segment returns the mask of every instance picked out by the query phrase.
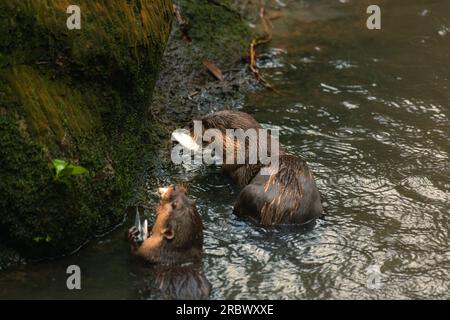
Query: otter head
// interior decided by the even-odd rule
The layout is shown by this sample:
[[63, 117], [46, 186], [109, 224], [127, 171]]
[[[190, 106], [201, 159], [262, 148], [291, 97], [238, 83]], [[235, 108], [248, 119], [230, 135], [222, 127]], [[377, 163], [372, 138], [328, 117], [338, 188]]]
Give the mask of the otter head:
[[153, 226], [150, 237], [146, 239], [139, 249], [141, 255], [145, 257], [148, 261], [156, 263], [177, 264], [200, 261], [202, 253], [203, 239], [203, 226], [201, 218], [197, 211], [195, 202], [186, 196], [186, 191], [183, 187], [177, 186], [170, 186], [169, 188], [160, 188], [161, 200], [160, 205], [157, 210], [156, 220]]

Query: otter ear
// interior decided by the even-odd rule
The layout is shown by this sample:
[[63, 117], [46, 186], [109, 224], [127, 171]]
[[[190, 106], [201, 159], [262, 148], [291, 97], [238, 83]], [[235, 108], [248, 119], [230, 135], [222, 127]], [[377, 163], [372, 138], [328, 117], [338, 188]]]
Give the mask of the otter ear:
[[163, 230], [162, 235], [168, 240], [172, 240], [174, 238], [175, 234], [175, 232], [172, 227], [168, 227]]

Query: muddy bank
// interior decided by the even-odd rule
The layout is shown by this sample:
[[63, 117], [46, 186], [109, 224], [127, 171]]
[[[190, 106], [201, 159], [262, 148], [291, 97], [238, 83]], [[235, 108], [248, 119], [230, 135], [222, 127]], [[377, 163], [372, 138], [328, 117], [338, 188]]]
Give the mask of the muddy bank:
[[[246, 93], [253, 90], [262, 89], [248, 69], [246, 58], [248, 54], [248, 48], [255, 31], [249, 27], [248, 21], [244, 17], [242, 4], [226, 1], [221, 5], [207, 0], [181, 0], [173, 2], [179, 7], [182, 18], [186, 23], [185, 27], [174, 19], [170, 39], [164, 55], [160, 76], [156, 84], [153, 100], [152, 111], [156, 117], [164, 119], [170, 129], [175, 126], [182, 125], [192, 119], [192, 117], [227, 108], [239, 108], [243, 103]], [[223, 72], [223, 81], [216, 79], [203, 64], [204, 60], [211, 62]]]

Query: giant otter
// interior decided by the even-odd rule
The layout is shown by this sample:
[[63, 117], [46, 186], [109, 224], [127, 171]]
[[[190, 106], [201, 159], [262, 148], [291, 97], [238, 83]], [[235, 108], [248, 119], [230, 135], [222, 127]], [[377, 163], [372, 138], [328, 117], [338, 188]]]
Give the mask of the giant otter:
[[205, 299], [210, 295], [211, 285], [201, 271], [201, 263], [203, 243], [203, 224], [200, 216], [196, 208], [195, 202], [186, 196], [186, 190], [178, 185], [160, 189], [161, 199], [160, 205], [157, 210], [156, 220], [151, 230], [149, 237], [141, 241], [139, 231], [135, 226], [129, 229], [128, 238], [131, 245], [133, 254], [145, 262], [153, 266], [154, 283], [148, 287], [158, 288], [165, 297], [173, 299]]
[[[234, 151], [242, 147], [237, 145], [235, 140], [224, 139], [223, 155], [224, 159], [223, 170], [242, 189], [234, 208], [234, 214], [241, 216], [248, 216], [253, 218], [258, 222], [264, 225], [287, 224], [303, 224], [323, 215], [323, 210], [319, 192], [311, 172], [305, 160], [298, 156], [289, 154], [282, 146], [278, 150], [268, 147], [268, 154], [279, 159], [279, 170], [271, 174], [261, 171], [268, 166], [259, 160], [255, 163], [248, 163], [248, 141], [245, 142], [246, 146], [245, 162], [240, 164], [236, 162], [226, 164], [227, 151], [232, 147]], [[201, 134], [210, 129], [217, 129], [225, 136], [226, 129], [240, 129], [244, 130], [253, 129], [258, 132], [258, 139], [261, 139], [260, 131], [263, 127], [250, 115], [243, 112], [227, 110], [210, 114], [201, 118], [202, 128]], [[190, 128], [192, 138], [197, 139], [196, 135], [193, 124]], [[267, 138], [270, 147], [270, 134]]]

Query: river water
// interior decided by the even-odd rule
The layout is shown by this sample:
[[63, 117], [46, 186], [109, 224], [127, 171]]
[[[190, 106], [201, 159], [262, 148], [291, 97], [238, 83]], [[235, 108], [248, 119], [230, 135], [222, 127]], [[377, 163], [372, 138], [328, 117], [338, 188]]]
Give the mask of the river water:
[[[281, 141], [290, 151], [305, 158], [313, 170], [326, 207], [327, 217], [308, 227], [296, 228], [265, 229], [234, 217], [232, 209], [237, 192], [217, 168], [205, 168], [189, 171], [171, 166], [162, 169], [161, 181], [150, 181], [145, 199], [149, 215], [158, 201], [153, 192], [158, 184], [182, 182], [188, 186], [190, 195], [195, 198], [206, 227], [203, 268], [213, 287], [212, 299], [369, 299], [450, 298], [450, 247], [449, 232], [450, 210], [450, 2], [442, 0], [377, 1], [381, 8], [381, 30], [368, 30], [366, 8], [373, 1], [337, 0], [284, 1], [287, 6], [279, 10], [283, 17], [273, 21], [273, 40], [262, 51], [259, 65], [266, 78], [280, 92], [266, 91], [250, 94], [242, 110], [252, 114], [267, 127], [280, 129]], [[25, 266], [13, 271], [0, 273], [0, 298], [139, 298], [134, 284], [138, 279], [123, 235], [132, 222], [131, 217], [123, 227], [67, 258]], [[82, 273], [82, 291], [66, 290], [66, 267], [71, 264], [81, 265]]]

